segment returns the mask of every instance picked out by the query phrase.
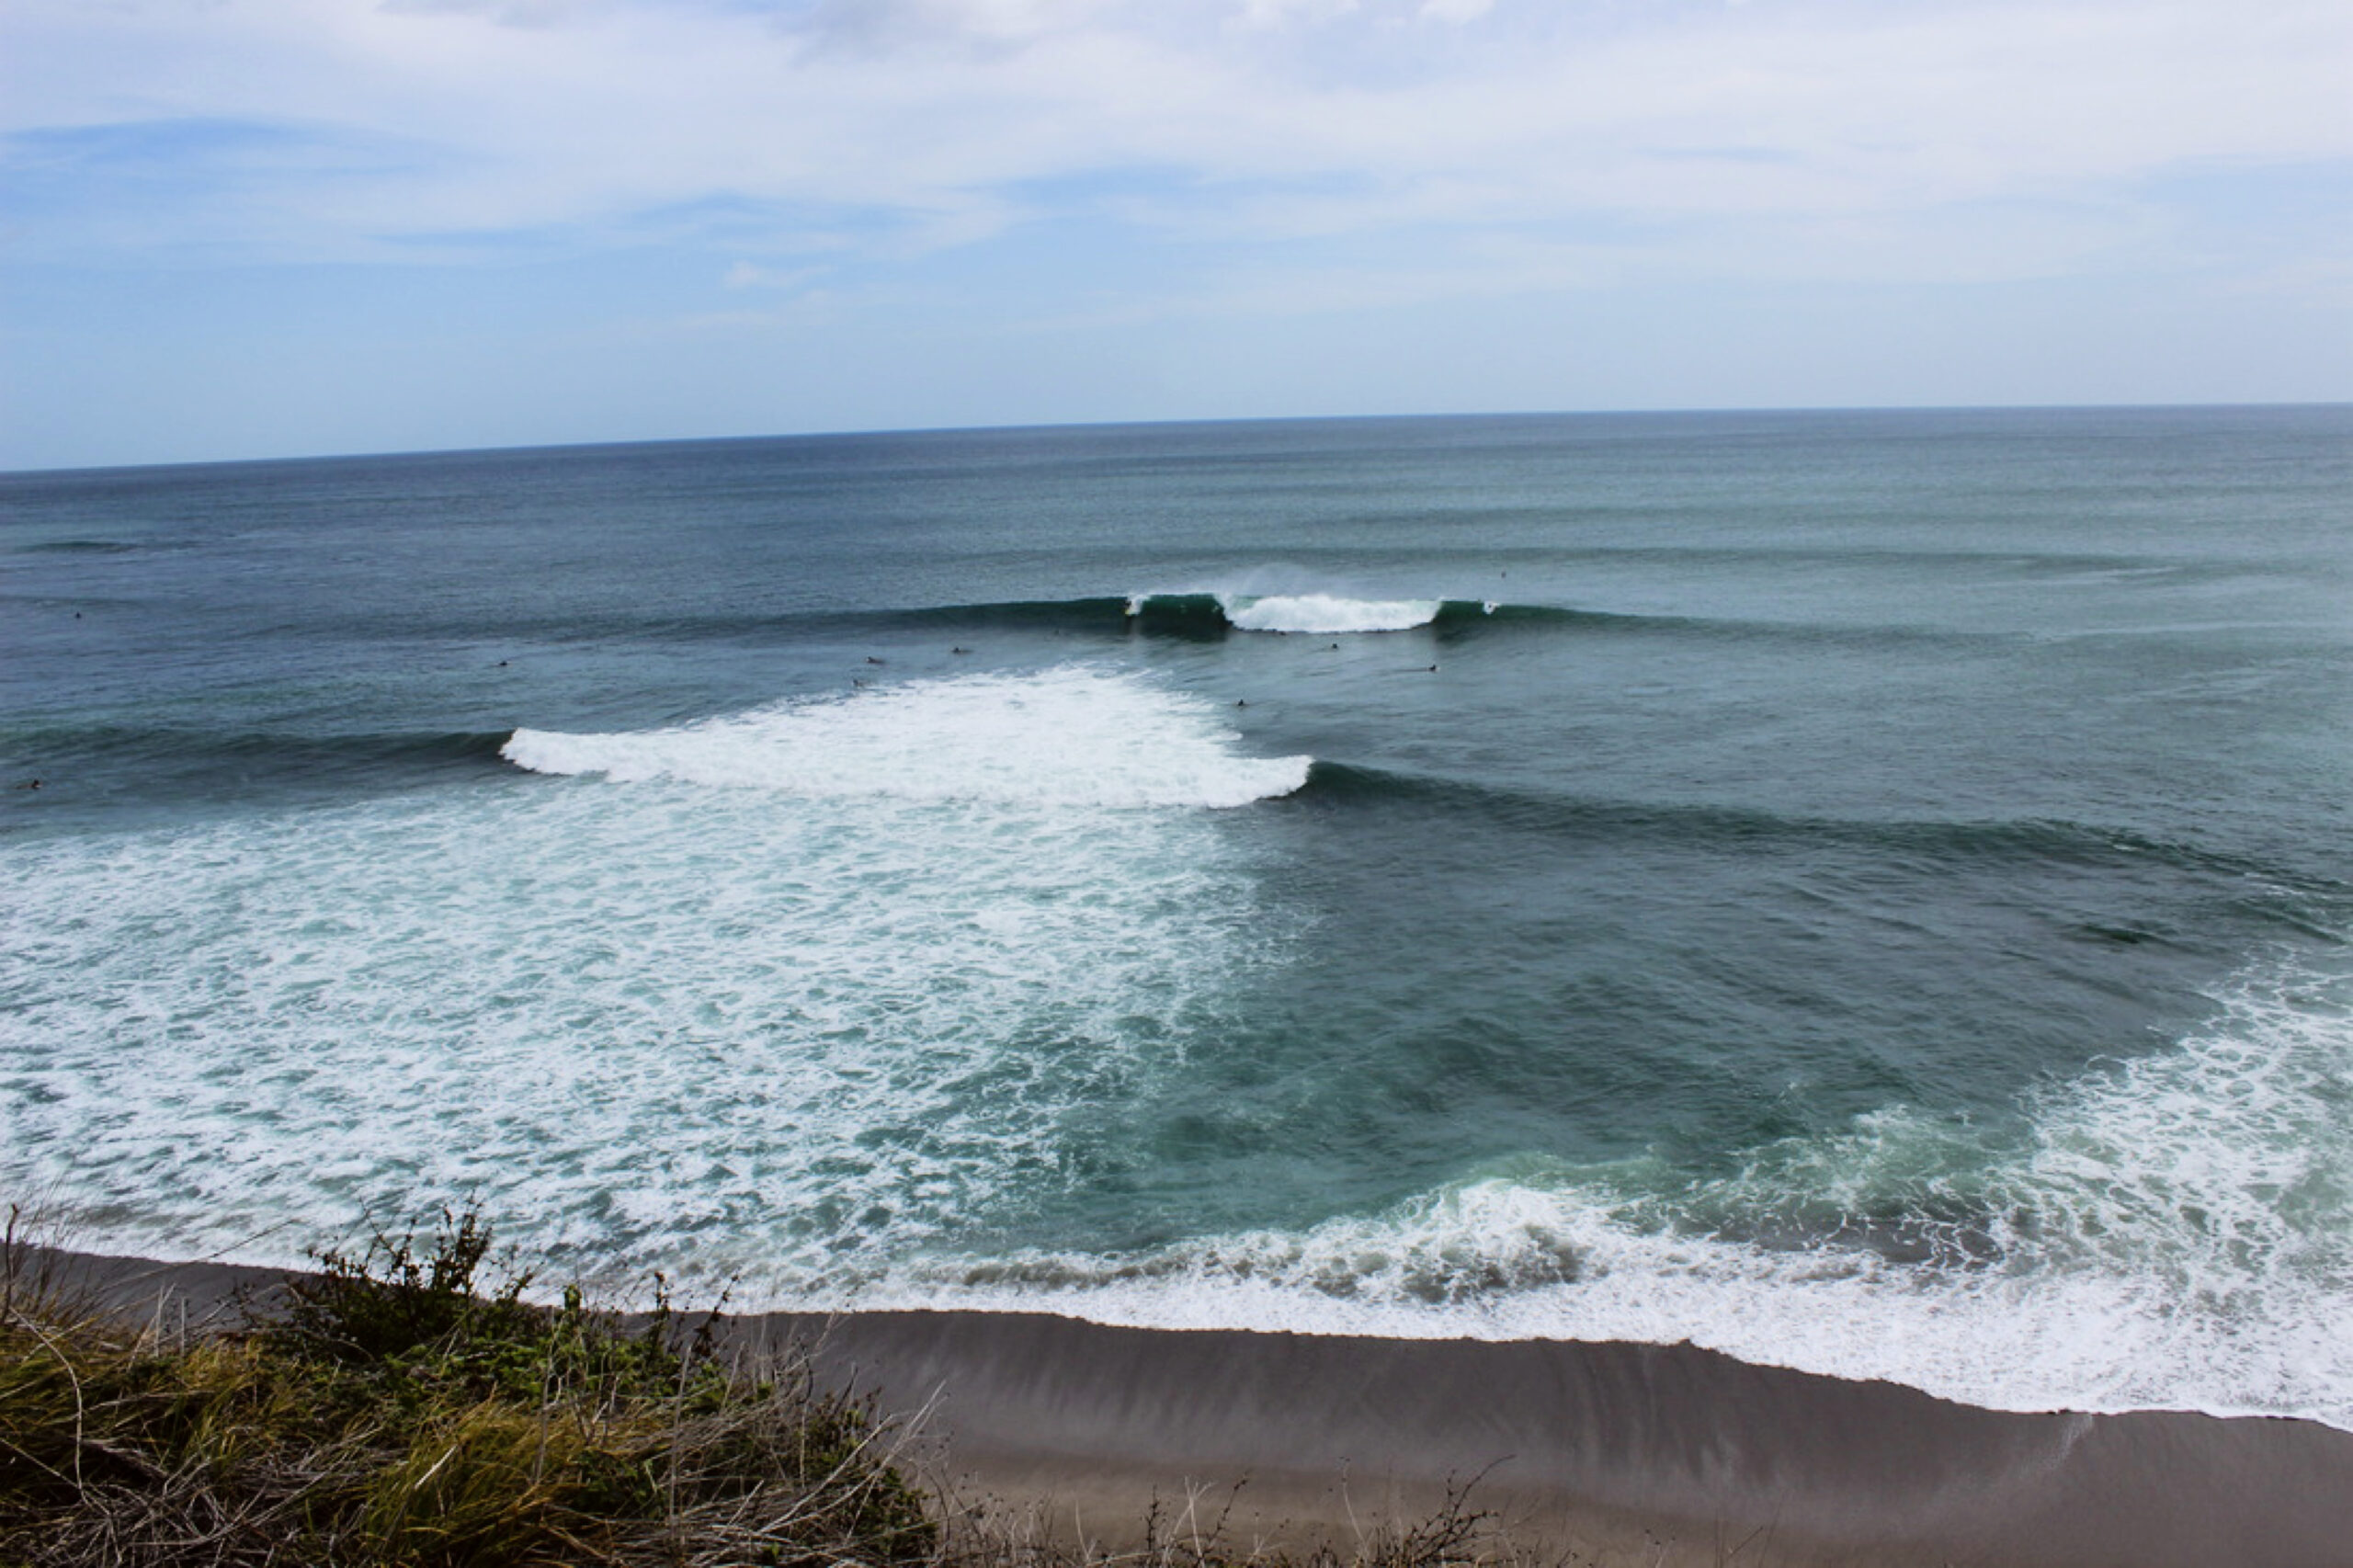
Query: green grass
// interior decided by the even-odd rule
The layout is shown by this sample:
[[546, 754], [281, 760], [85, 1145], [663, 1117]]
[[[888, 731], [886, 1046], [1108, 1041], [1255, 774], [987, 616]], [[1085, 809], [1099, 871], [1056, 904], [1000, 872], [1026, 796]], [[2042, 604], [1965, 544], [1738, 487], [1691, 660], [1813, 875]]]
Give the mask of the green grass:
[[357, 1256], [330, 1252], [276, 1304], [231, 1331], [176, 1343], [81, 1309], [17, 1264], [30, 1254], [12, 1245], [0, 1294], [0, 1562], [32, 1565], [110, 1563], [515, 1565], [562, 1564], [923, 1564], [938, 1560], [940, 1535], [923, 1497], [889, 1461], [886, 1427], [863, 1404], [815, 1392], [801, 1368], [725, 1366], [665, 1307], [638, 1327], [585, 1309], [575, 1290], [553, 1311], [525, 1303], [526, 1276], [483, 1278], [491, 1235], [473, 1216], [446, 1217], [428, 1236], [380, 1234]]

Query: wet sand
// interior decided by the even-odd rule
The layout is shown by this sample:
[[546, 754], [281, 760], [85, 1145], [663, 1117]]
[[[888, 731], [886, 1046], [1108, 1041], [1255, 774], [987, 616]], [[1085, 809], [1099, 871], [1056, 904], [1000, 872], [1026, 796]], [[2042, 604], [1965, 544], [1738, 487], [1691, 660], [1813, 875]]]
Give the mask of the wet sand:
[[[1976, 1564], [2040, 1568], [2339, 1568], [2353, 1561], [2353, 1435], [2305, 1421], [2166, 1413], [2018, 1415], [1961, 1405], [1896, 1385], [1849, 1381], [1752, 1365], [1689, 1346], [1452, 1341], [1114, 1328], [1039, 1314], [944, 1312], [754, 1315], [733, 1324], [732, 1341], [745, 1349], [805, 1347], [825, 1384], [871, 1393], [882, 1408], [913, 1418], [915, 1464], [965, 1503], [987, 1499], [1062, 1535], [1130, 1547], [1155, 1499], [1180, 1529], [1222, 1521], [1227, 1543], [1349, 1541], [1381, 1522], [1427, 1517], [1459, 1486], [1526, 1545], [1595, 1563]], [[197, 1325], [217, 1312], [238, 1285], [266, 1286], [269, 1273], [209, 1264], [167, 1266], [74, 1256], [69, 1269], [119, 1311]]]

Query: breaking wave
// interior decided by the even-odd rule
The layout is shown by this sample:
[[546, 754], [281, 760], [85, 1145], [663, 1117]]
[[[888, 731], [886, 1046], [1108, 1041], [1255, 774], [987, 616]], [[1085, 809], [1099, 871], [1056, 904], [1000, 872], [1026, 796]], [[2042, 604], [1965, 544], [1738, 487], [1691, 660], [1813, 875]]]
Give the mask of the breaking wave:
[[1180, 1071], [1193, 1041], [1230, 1032], [1229, 997], [1283, 936], [1257, 893], [1258, 865], [1224, 812], [1111, 807], [1240, 803], [1304, 775], [1307, 760], [1244, 758], [1199, 703], [1144, 682], [1065, 668], [1033, 679], [938, 682], [633, 735], [520, 734], [508, 744], [537, 766], [633, 782], [558, 788], [512, 774], [486, 788], [417, 790], [333, 808], [24, 846], [0, 921], [0, 1185], [47, 1200], [96, 1246], [142, 1253], [216, 1252], [281, 1264], [372, 1215], [478, 1201], [532, 1253], [683, 1278], [730, 1244], [803, 1279], [923, 1244], [1069, 1158], [1071, 1125]]
[[[1242, 631], [1323, 634], [1398, 631], [1429, 625], [1450, 608], [1449, 601], [1435, 599], [1370, 600], [1312, 593], [1296, 595], [1245, 596], [1237, 594], [1159, 596], [1135, 595], [1127, 601], [1126, 613], [1132, 619], [1169, 611], [1198, 613], [1211, 603], [1226, 623]], [[1483, 613], [1491, 613], [1495, 606], [1478, 606]], [[1454, 603], [1457, 613], [1468, 607]]]
[[647, 732], [581, 734], [519, 728], [500, 753], [517, 767], [546, 775], [597, 775], [618, 784], [657, 780], [770, 790], [806, 798], [951, 801], [1091, 807], [1235, 807], [1296, 791], [1307, 781], [1312, 758], [1245, 756], [1206, 702], [1127, 676], [1068, 666], [1031, 676], [978, 676], [871, 687], [843, 699], [806, 701]]
[[1572, 1170], [1531, 1157], [1370, 1216], [1336, 1218], [1305, 1230], [1230, 1233], [1127, 1256], [1034, 1252], [936, 1271], [911, 1294], [949, 1292], [973, 1304], [1044, 1305], [1104, 1322], [1429, 1336], [1692, 1342], [1750, 1360], [1856, 1379], [1887, 1379], [1993, 1408], [2116, 1410], [2159, 1407], [2307, 1416], [2353, 1430], [2353, 982], [2290, 971], [2244, 978], [2209, 1025], [2170, 1049], [2091, 1073], [2036, 1096], [2018, 1127], [1997, 1130], [1892, 1108], [1862, 1118], [1845, 1132], [1762, 1149], [1734, 1176], [1684, 1184], [1644, 1164]]

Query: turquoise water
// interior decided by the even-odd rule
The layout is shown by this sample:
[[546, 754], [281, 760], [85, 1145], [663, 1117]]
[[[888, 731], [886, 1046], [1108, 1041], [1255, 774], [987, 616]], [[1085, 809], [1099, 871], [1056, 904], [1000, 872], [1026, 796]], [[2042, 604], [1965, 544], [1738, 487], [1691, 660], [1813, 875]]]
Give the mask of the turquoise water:
[[89, 1245], [282, 1260], [435, 1201], [475, 1201], [534, 1256], [767, 1304], [1026, 1306], [1139, 1324], [1676, 1340], [2004, 1405], [2273, 1410], [2353, 1425], [2353, 835], [2346, 785], [2353, 751], [2353, 410], [2307, 409], [1444, 418], [879, 436], [0, 476], [0, 1185], [66, 1213]]

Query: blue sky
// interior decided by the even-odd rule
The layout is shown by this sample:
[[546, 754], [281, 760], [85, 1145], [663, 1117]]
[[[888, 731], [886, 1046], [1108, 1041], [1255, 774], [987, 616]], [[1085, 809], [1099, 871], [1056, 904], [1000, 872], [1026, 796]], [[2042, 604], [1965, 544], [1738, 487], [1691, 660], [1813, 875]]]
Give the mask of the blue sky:
[[935, 426], [1498, 410], [2353, 400], [2353, 6], [2333, 0], [0, 0], [0, 468]]

